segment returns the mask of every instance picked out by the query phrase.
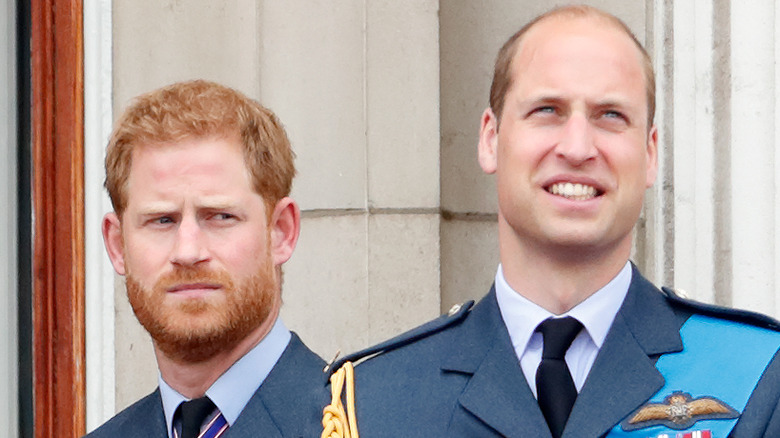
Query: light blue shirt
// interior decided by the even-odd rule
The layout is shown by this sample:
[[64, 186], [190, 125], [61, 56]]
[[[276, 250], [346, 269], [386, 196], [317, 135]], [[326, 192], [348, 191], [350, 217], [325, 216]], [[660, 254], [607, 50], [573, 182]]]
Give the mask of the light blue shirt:
[[535, 331], [536, 327], [547, 318], [571, 316], [581, 322], [585, 329], [575, 338], [566, 354], [565, 358], [578, 392], [580, 391], [619, 309], [625, 298], [632, 276], [631, 263], [627, 262], [623, 269], [606, 285], [569, 311], [561, 315], [555, 315], [529, 300], [510, 287], [505, 278], [500, 264], [495, 279], [496, 296], [500, 311], [525, 377], [535, 397], [537, 393], [535, 379], [536, 371], [541, 361], [543, 342], [541, 333]]
[[[250, 399], [263, 382], [283, 353], [291, 338], [291, 333], [278, 317], [270, 331], [254, 348], [232, 365], [223, 375], [218, 378], [205, 393], [217, 407], [227, 421], [228, 425], [232, 426]], [[182, 402], [189, 400], [168, 385], [160, 375], [158, 379], [168, 434], [169, 438], [173, 438], [173, 419], [175, 411]]]

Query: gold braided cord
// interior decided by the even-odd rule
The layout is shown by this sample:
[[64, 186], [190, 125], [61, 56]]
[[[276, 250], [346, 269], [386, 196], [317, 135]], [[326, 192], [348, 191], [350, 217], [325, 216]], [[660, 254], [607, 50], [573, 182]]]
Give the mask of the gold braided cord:
[[[323, 431], [320, 438], [359, 438], [355, 413], [354, 382], [354, 369], [351, 362], [346, 362], [339, 370], [332, 375], [330, 379], [331, 383], [332, 399], [331, 403], [324, 408], [322, 421]], [[347, 411], [345, 411], [342, 401], [342, 394], [345, 384], [346, 388]]]

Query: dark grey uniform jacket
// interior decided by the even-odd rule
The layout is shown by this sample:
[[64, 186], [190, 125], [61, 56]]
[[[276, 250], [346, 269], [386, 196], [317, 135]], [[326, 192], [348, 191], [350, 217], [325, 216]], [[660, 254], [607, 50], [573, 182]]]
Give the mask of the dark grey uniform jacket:
[[[222, 437], [227, 438], [252, 437], [279, 438], [318, 437], [321, 430], [322, 407], [330, 401], [330, 396], [321, 383], [325, 362], [306, 347], [294, 332], [289, 344], [265, 380], [249, 401], [234, 424]], [[121, 412], [93, 432], [87, 435], [88, 438], [168, 438], [159, 389]]]
[[[336, 369], [345, 361], [374, 355], [355, 367], [358, 428], [362, 438], [389, 437], [525, 437], [550, 437], [550, 433], [536, 401], [524, 377], [497, 304], [495, 290], [473, 307], [468, 304], [461, 309], [377, 346], [344, 358], [331, 368]], [[769, 330], [777, 330], [777, 322], [764, 316], [682, 300], [669, 290], [661, 291], [648, 282], [634, 266], [632, 282], [624, 302], [618, 313], [574, 406], [564, 434], [565, 438], [593, 438], [603, 436], [660, 390], [665, 380], [654, 366], [660, 355], [683, 350], [679, 329], [691, 314], [698, 313], [757, 325]], [[731, 436], [741, 438], [780, 437], [780, 416], [777, 411], [780, 394], [780, 361], [775, 353], [750, 398]]]

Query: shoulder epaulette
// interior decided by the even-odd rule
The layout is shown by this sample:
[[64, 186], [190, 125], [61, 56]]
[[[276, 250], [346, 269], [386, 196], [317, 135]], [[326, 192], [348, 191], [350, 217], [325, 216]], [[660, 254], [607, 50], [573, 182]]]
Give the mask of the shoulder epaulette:
[[355, 363], [396, 349], [415, 342], [438, 332], [463, 320], [467, 315], [474, 303], [473, 300], [461, 304], [455, 305], [446, 313], [437, 318], [393, 338], [373, 346], [345, 356], [329, 364], [325, 369], [326, 378], [332, 373], [341, 368], [345, 362], [351, 362]]
[[772, 317], [755, 312], [744, 310], [731, 308], [699, 302], [688, 298], [686, 294], [682, 291], [662, 286], [662, 290], [667, 299], [675, 304], [680, 306], [693, 312], [724, 319], [747, 324], [775, 331], [780, 331], [780, 322]]

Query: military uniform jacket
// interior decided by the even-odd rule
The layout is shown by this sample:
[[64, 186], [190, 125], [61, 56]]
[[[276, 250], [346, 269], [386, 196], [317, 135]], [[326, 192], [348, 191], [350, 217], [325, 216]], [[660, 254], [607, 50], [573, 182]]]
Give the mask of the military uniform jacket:
[[[324, 361], [306, 347], [294, 332], [290, 341], [280, 358], [262, 384], [251, 398], [235, 422], [222, 437], [225, 438], [256, 437], [270, 438], [307, 437], [319, 437], [322, 407], [329, 399], [329, 395], [321, 385]], [[99, 428], [87, 435], [87, 438], [168, 438], [160, 393], [158, 389], [121, 412]]]
[[[549, 429], [523, 374], [495, 299], [495, 290], [470, 309], [469, 305], [380, 345], [344, 358], [336, 364], [374, 354], [355, 368], [355, 379], [358, 428], [362, 438], [389, 437], [551, 437]], [[776, 322], [768, 317], [681, 300], [668, 290], [661, 291], [648, 282], [635, 267], [628, 292], [576, 401], [564, 433], [563, 438], [592, 438], [605, 436], [625, 419], [646, 404], [664, 385], [665, 379], [655, 367], [659, 357], [684, 350], [679, 330], [691, 315], [704, 314], [745, 324], [762, 326], [762, 330], [776, 330]], [[737, 438], [780, 437], [780, 416], [777, 411], [780, 394], [780, 360], [772, 349], [753, 390], [730, 436]], [[686, 434], [684, 429], [666, 437], [708, 436]], [[655, 437], [664, 435], [641, 434], [637, 436]]]

